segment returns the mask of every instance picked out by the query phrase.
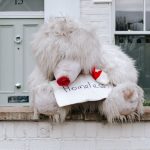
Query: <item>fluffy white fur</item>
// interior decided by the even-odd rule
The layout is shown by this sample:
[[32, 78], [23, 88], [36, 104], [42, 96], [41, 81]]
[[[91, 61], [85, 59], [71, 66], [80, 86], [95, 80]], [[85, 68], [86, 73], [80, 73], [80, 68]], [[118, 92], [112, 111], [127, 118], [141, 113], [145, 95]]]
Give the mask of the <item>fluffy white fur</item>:
[[[46, 22], [42, 27], [35, 36], [35, 37], [32, 43], [33, 48], [33, 52], [37, 62], [37, 65], [35, 69], [32, 73], [29, 79], [29, 83], [31, 94], [34, 94], [34, 107], [36, 108], [37, 112], [51, 116], [54, 120], [59, 121], [59, 120], [63, 121], [68, 113], [72, 106], [70, 106], [63, 108], [59, 108], [55, 100], [54, 94], [52, 89], [49, 84], [49, 81], [53, 80], [54, 76], [54, 70], [57, 64], [62, 60], [74, 60], [79, 62], [82, 69], [82, 73], [87, 74], [91, 71], [92, 67], [95, 66], [103, 70], [107, 73], [109, 78], [111, 82], [115, 86], [108, 98], [104, 101], [99, 103], [98, 109], [107, 119], [110, 123], [116, 119], [121, 119], [126, 118], [132, 120], [137, 116], [139, 117], [143, 112], [143, 108], [142, 104], [143, 100], [143, 92], [141, 88], [137, 85], [138, 74], [136, 69], [134, 65], [134, 61], [124, 53], [123, 53], [119, 47], [112, 45], [104, 45], [98, 38], [95, 32], [94, 32], [88, 28], [83, 24], [75, 22], [73, 20], [61, 18], [53, 18]], [[91, 108], [91, 103], [83, 105], [83, 109], [89, 109], [87, 108], [96, 109], [92, 107]]]

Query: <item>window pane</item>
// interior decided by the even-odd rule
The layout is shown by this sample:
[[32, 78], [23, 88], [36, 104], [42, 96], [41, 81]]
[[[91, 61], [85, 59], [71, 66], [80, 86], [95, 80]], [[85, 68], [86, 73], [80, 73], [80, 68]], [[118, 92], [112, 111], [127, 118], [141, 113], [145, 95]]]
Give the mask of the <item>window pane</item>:
[[44, 9], [44, 0], [0, 0], [0, 11], [43, 11]]
[[144, 88], [145, 92], [145, 97], [150, 100], [150, 60], [150, 35], [117, 35], [115, 36], [116, 42], [116, 44], [122, 47], [123, 50], [135, 60], [136, 60], [136, 65], [139, 72], [139, 85]]
[[150, 31], [150, 0], [146, 0], [146, 30], [149, 31]]
[[116, 30], [119, 31], [130, 31], [128, 30], [137, 31], [142, 31], [143, 29], [143, 10], [144, 6], [143, 4], [143, 0], [117, 0], [115, 1], [116, 3]]

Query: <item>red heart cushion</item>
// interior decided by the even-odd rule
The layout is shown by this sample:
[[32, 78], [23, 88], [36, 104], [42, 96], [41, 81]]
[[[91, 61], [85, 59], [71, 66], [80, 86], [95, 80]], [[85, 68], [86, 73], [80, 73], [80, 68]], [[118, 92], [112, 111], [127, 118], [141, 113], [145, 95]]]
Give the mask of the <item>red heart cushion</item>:
[[95, 80], [101, 75], [102, 71], [103, 70], [96, 70], [95, 67], [92, 69], [92, 76]]

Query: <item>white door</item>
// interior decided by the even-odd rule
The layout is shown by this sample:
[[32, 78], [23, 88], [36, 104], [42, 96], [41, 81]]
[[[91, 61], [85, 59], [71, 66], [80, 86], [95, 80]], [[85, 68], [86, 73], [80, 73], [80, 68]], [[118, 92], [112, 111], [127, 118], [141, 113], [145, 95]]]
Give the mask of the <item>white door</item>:
[[0, 0], [0, 106], [8, 106], [25, 105], [29, 105], [30, 101], [28, 94], [27, 79], [29, 75], [33, 69], [34, 65], [34, 58], [32, 57], [31, 46], [30, 44], [32, 40], [34, 33], [38, 30], [39, 26], [43, 23], [43, 19], [41, 15], [44, 9], [44, 0]]
[[32, 57], [31, 46], [30, 44], [32, 40], [33, 33], [35, 33], [39, 27], [43, 22], [43, 19], [0, 19], [0, 105], [13, 105], [17, 103], [28, 104], [29, 100], [28, 94], [27, 81], [28, 76], [31, 72], [33, 70], [34, 62], [34, 58]]

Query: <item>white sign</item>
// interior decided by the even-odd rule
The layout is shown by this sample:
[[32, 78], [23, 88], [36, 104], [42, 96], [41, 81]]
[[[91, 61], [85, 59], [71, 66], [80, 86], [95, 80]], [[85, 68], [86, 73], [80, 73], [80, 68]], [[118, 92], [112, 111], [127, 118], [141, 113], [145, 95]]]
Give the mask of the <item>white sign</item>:
[[104, 85], [97, 82], [89, 75], [80, 75], [75, 82], [70, 85], [66, 87], [62, 87], [57, 84], [56, 81], [54, 81], [50, 82], [53, 88], [55, 97], [58, 105], [61, 107], [73, 104], [86, 102], [89, 101], [98, 101], [108, 97], [108, 96], [112, 89], [112, 86], [110, 85]]

